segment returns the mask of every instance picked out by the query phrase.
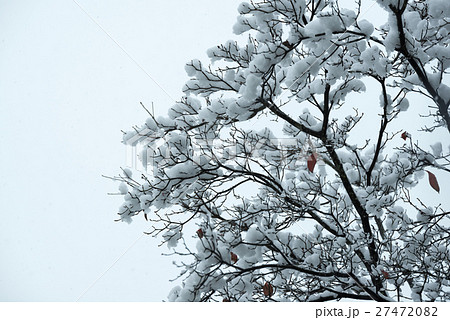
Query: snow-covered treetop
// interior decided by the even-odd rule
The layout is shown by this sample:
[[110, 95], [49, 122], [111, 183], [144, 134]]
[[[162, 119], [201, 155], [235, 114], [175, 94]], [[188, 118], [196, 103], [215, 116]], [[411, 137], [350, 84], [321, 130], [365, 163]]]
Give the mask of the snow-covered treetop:
[[[208, 49], [209, 65], [197, 60], [188, 61], [185, 69], [189, 78], [183, 89], [185, 95], [169, 111], [167, 117], [149, 117], [145, 123], [124, 135], [124, 143], [144, 142], [152, 164], [149, 174], [134, 177], [129, 169], [117, 178], [123, 182], [119, 189], [126, 199], [119, 212], [120, 220], [127, 221], [140, 214], [152, 223], [154, 235], [161, 234], [164, 242], [183, 257], [190, 256], [181, 262], [183, 282], [170, 293], [169, 299], [194, 301], [231, 300], [327, 301], [344, 298], [381, 300], [449, 300], [449, 212], [438, 203], [443, 203], [439, 182], [448, 179], [450, 161], [448, 137], [450, 131], [448, 71], [450, 64], [450, 2], [443, 0], [377, 0], [387, 18], [379, 25], [362, 13], [360, 1], [345, 9], [343, 0], [261, 0], [241, 4], [233, 31], [238, 38]], [[398, 126], [418, 113], [429, 113], [419, 125], [435, 141], [431, 147], [416, 139], [416, 129], [403, 130]], [[436, 204], [426, 204], [423, 199], [411, 197], [412, 189], [425, 180], [427, 190], [440, 199]], [[428, 99], [428, 106], [414, 104], [418, 96]]]

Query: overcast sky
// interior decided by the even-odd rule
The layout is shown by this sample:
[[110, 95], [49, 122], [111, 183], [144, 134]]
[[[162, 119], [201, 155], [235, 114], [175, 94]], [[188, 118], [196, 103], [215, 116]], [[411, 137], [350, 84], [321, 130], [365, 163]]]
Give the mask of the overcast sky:
[[206, 49], [232, 38], [232, 28], [240, 1], [178, 0], [167, 1], [145, 0], [77, 0], [81, 7], [98, 22], [117, 44], [72, 0], [0, 0], [0, 182], [0, 301], [75, 301], [129, 248], [125, 255], [82, 297], [80, 301], [162, 301], [174, 285], [166, 280], [177, 276], [178, 270], [171, 265], [172, 258], [160, 256], [168, 250], [158, 248], [156, 240], [142, 234], [148, 227], [139, 218], [130, 225], [114, 222], [122, 197], [107, 196], [107, 192], [116, 192], [118, 185], [100, 176], [118, 174], [121, 166], [126, 165], [126, 149], [121, 143], [121, 132], [145, 121], [146, 113], [139, 104], [141, 100], [147, 107], [154, 103], [156, 115], [163, 115], [181, 94], [181, 88], [186, 79], [184, 64], [193, 58], [205, 58]]
[[[179, 273], [171, 264], [172, 258], [160, 256], [166, 249], [157, 247], [158, 241], [142, 234], [149, 227], [140, 218], [130, 225], [114, 222], [122, 198], [106, 195], [117, 190], [118, 184], [105, 179], [101, 175], [116, 175], [126, 163], [126, 148], [121, 143], [121, 132], [145, 121], [146, 113], [138, 103], [142, 101], [148, 108], [154, 103], [156, 115], [164, 115], [175, 99], [180, 99], [182, 86], [186, 79], [184, 64], [193, 58], [206, 59], [206, 49], [233, 38], [232, 29], [240, 0], [213, 1], [155, 0], [77, 0], [82, 9], [73, 0], [0, 0], [0, 219], [0, 301], [75, 301], [81, 297], [80, 301], [162, 301], [174, 285], [168, 281]], [[442, 190], [448, 189], [448, 182], [440, 181]], [[432, 198], [437, 196], [427, 188], [428, 196]]]

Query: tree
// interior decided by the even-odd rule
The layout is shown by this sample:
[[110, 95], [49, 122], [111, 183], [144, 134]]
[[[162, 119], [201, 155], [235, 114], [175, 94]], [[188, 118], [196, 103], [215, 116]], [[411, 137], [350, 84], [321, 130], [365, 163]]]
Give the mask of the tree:
[[[439, 140], [448, 141], [450, 89], [445, 83], [450, 65], [450, 3], [446, 0], [376, 0], [386, 15], [387, 23], [377, 26], [362, 17], [360, 0], [348, 9], [343, 9], [343, 0], [259, 0], [241, 4], [234, 30], [238, 39], [209, 49], [210, 65], [194, 60], [185, 65], [189, 79], [184, 88], [185, 96], [169, 110], [168, 117], [149, 117], [145, 124], [124, 134], [124, 143], [144, 143], [144, 160], [149, 160], [151, 170], [135, 179], [128, 168], [117, 177], [125, 200], [118, 214], [123, 222], [142, 214], [152, 225], [151, 235], [158, 235], [181, 259], [181, 285], [170, 291], [169, 300], [202, 301], [325, 301], [345, 298], [382, 301], [427, 301], [450, 300], [450, 244], [449, 211], [440, 205], [444, 201], [438, 180], [449, 179], [450, 155]], [[420, 129], [435, 143], [430, 148], [417, 139], [412, 119], [423, 112]], [[408, 97], [417, 100], [421, 95], [431, 106], [415, 105], [410, 110]], [[413, 197], [414, 189], [420, 183], [432, 196]]]

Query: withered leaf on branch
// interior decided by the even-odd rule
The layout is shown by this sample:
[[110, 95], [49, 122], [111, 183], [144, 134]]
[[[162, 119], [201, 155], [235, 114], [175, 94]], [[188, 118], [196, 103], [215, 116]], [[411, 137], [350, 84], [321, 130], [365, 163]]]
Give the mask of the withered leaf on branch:
[[440, 188], [436, 177], [434, 174], [427, 170], [425, 171], [428, 173], [429, 183], [431, 187], [439, 193], [440, 192]]

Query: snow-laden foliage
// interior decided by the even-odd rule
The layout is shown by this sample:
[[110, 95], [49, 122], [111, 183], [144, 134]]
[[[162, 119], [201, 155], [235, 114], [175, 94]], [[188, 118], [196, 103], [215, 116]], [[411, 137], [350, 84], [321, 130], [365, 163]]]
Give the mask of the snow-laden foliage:
[[[344, 298], [384, 301], [410, 300], [421, 301], [450, 300], [450, 234], [448, 209], [410, 196], [419, 181], [435, 198], [440, 197], [438, 182], [449, 178], [450, 164], [448, 132], [450, 128], [449, 108], [450, 88], [444, 83], [450, 64], [450, 2], [446, 0], [377, 0], [386, 15], [385, 24], [375, 25], [362, 15], [360, 5], [345, 9], [343, 2], [334, 0], [260, 0], [240, 4], [237, 21], [233, 28], [236, 39], [209, 49], [210, 65], [194, 59], [185, 68], [189, 78], [184, 87], [185, 96], [169, 110], [168, 117], [150, 118], [142, 126], [124, 134], [124, 143], [145, 142], [149, 172], [135, 178], [128, 169], [117, 178], [124, 183], [118, 187], [126, 199], [119, 212], [120, 220], [129, 221], [139, 214], [154, 226], [151, 234], [158, 235], [180, 258], [182, 271], [179, 284], [169, 294], [170, 301], [324, 301]], [[414, 132], [403, 131], [396, 123], [418, 113], [426, 113], [435, 121], [422, 129], [436, 142], [430, 147], [414, 138]], [[414, 105], [413, 95], [427, 96], [429, 105]], [[355, 99], [364, 92], [378, 95], [380, 99]]]

